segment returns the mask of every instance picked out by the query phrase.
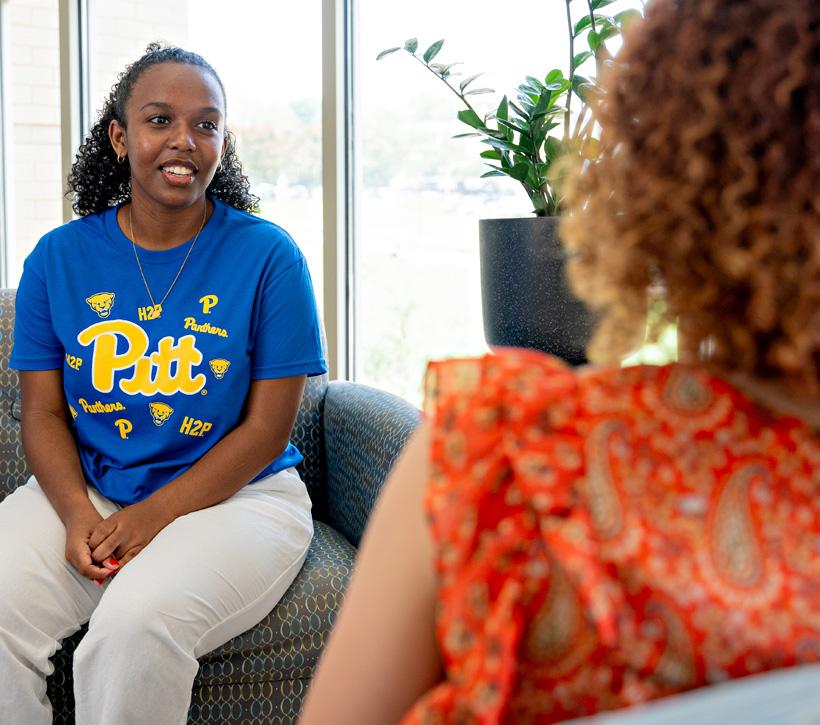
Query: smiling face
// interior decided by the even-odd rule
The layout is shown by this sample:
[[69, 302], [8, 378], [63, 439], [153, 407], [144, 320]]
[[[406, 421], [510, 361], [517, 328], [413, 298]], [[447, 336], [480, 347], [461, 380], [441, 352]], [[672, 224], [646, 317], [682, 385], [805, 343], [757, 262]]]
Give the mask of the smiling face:
[[219, 83], [207, 70], [196, 66], [177, 63], [161, 63], [146, 70], [137, 80], [125, 105], [125, 128], [116, 119], [110, 123], [109, 132], [112, 145], [119, 156], [126, 155], [130, 166], [132, 199], [143, 204], [173, 208], [188, 207], [202, 199], [227, 145], [225, 134], [225, 102]]

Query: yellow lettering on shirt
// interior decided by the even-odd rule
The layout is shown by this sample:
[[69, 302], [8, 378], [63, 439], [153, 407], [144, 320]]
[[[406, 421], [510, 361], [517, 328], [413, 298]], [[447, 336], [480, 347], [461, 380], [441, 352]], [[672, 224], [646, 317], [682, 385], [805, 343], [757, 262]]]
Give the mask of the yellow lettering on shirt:
[[219, 301], [217, 296], [212, 294], [208, 294], [199, 299], [199, 301], [202, 305], [203, 309], [203, 314], [210, 314], [211, 308], [215, 306]]
[[123, 439], [127, 439], [129, 433], [133, 430], [133, 426], [131, 422], [126, 419], [119, 419], [114, 422], [114, 424], [119, 430], [120, 437]]
[[184, 328], [189, 329], [195, 332], [201, 332], [219, 336], [222, 337], [228, 337], [228, 332], [224, 329], [219, 327], [213, 326], [209, 323], [197, 324], [196, 319], [192, 317], [186, 317], [184, 323]]
[[81, 358], [67, 354], [65, 355], [66, 361], [68, 366], [75, 370], [79, 370], [81, 366], [83, 361]]
[[108, 403], [104, 403], [99, 400], [90, 404], [85, 398], [81, 398], [77, 401], [83, 408], [84, 412], [93, 414], [100, 413], [107, 413], [125, 410], [125, 406], [120, 402]]
[[212, 424], [208, 422], [199, 420], [191, 417], [185, 416], [179, 430], [180, 432], [191, 436], [202, 437], [212, 428]]
[[[145, 332], [135, 323], [124, 320], [110, 320], [92, 325], [80, 332], [77, 338], [79, 343], [85, 347], [93, 343], [92, 364], [92, 386], [99, 391], [107, 393], [113, 389], [115, 372], [133, 368], [132, 376], [119, 382], [120, 389], [128, 395], [153, 395], [157, 394], [172, 395], [180, 392], [191, 395], [198, 392], [205, 386], [206, 378], [204, 374], [193, 375], [193, 368], [202, 362], [203, 356], [195, 346], [196, 339], [192, 334], [181, 337], [176, 344], [171, 336], [162, 338], [158, 344], [157, 351], [147, 356], [149, 340]], [[120, 337], [126, 342], [127, 348], [118, 354], [117, 348]]]

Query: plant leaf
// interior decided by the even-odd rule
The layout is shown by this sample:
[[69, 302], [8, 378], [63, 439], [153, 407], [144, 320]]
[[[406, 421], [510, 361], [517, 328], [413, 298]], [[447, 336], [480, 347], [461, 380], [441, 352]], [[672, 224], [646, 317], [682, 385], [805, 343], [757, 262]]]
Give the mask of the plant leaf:
[[632, 22], [637, 19], [642, 17], [641, 11], [634, 9], [630, 9], [617, 13], [614, 17], [615, 22], [622, 27], [627, 24]]
[[379, 60], [386, 56], [395, 52], [401, 50], [401, 47], [394, 47], [382, 51], [377, 55], [376, 60]]
[[508, 120], [508, 100], [505, 94], [499, 104], [496, 114], [497, 118], [501, 120]]
[[480, 94], [495, 93], [494, 89], [486, 88], [480, 88], [471, 90], [465, 92], [464, 95], [476, 95]]
[[479, 157], [483, 158], [495, 160], [500, 161], [502, 156], [500, 151], [496, 149], [488, 149], [481, 152]]
[[471, 76], [462, 81], [459, 85], [461, 91], [463, 92], [468, 85], [482, 75], [485, 73], [479, 73]]
[[612, 22], [606, 20], [601, 22], [601, 25], [598, 30], [598, 34], [601, 40], [602, 41], [620, 34], [620, 28]]
[[597, 10], [613, 3], [616, 0], [592, 0], [591, 6], [593, 10]]
[[575, 25], [573, 29], [573, 36], [576, 37], [587, 28], [591, 26], [592, 18], [588, 15], [584, 15]]
[[451, 138], [455, 139], [460, 138], [475, 137], [482, 136], [482, 134], [475, 132], [467, 132], [469, 133], [464, 133], [453, 135]]
[[598, 32], [590, 30], [587, 38], [590, 49], [593, 51], [597, 50], [603, 40]]
[[[586, 29], [592, 26], [592, 18], [587, 14], [576, 23], [573, 30], [573, 36], [577, 37]], [[608, 16], [601, 14], [595, 13], [594, 17], [596, 22], [600, 22], [606, 20], [611, 20]]]
[[573, 87], [573, 92], [575, 92], [583, 102], [586, 102], [588, 98], [588, 86], [592, 85], [590, 81], [585, 77], [578, 75], [573, 77], [572, 85]]
[[508, 141], [490, 137], [482, 140], [482, 143], [484, 143], [499, 151], [512, 151], [514, 152], [518, 150], [518, 146], [515, 144]]
[[518, 115], [522, 118], [528, 120], [530, 116], [527, 112], [522, 109], [517, 105], [510, 100], [509, 105], [516, 113]]
[[544, 84], [538, 79], [532, 76], [526, 76], [526, 83], [534, 90], [541, 92], [543, 92], [544, 88]]
[[509, 121], [504, 119], [499, 118], [498, 121], [499, 125], [517, 132], [522, 133], [529, 133], [529, 129], [525, 127]]
[[404, 49], [414, 55], [418, 47], [418, 42], [417, 38], [413, 38], [406, 40], [404, 45]]
[[441, 77], [445, 79], [450, 76], [450, 69], [456, 65], [461, 64], [457, 62], [457, 63], [446, 64], [432, 63], [429, 64], [429, 67], [437, 73]]
[[475, 111], [469, 109], [465, 109], [458, 112], [457, 117], [464, 123], [474, 128], [484, 131], [486, 131], [486, 126], [482, 120]]
[[509, 175], [518, 181], [522, 182], [526, 179], [528, 174], [530, 170], [530, 165], [525, 162], [521, 162], [515, 164], [509, 171]]
[[561, 142], [554, 137], [550, 136], [546, 140], [544, 148], [545, 148], [545, 155], [548, 163], [551, 164], [556, 160], [561, 153], [562, 149]]
[[581, 65], [594, 54], [590, 51], [585, 51], [575, 55], [572, 64], [573, 70], [577, 68]]
[[427, 48], [423, 55], [423, 59], [427, 64], [437, 55], [444, 43], [444, 39], [440, 39], [435, 42]]
[[549, 84], [562, 81], [564, 78], [563, 72], [559, 69], [552, 69], [547, 75], [545, 79], [545, 83]]
[[508, 176], [505, 172], [498, 170], [494, 169], [481, 175], [480, 178], [496, 177], [503, 176]]

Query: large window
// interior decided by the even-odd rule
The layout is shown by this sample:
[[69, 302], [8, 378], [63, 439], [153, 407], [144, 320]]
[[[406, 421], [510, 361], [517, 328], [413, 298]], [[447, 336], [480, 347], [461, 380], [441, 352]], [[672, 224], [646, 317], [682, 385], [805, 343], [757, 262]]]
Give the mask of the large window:
[[494, 109], [504, 93], [512, 96], [527, 74], [544, 76], [550, 68], [563, 65], [567, 52], [560, 8], [540, 0], [522, 0], [514, 14], [520, 21], [513, 32], [500, 32], [491, 6], [464, 0], [419, 0], [411, 4], [382, 3], [375, 0], [360, 0], [360, 137], [361, 193], [359, 198], [357, 372], [360, 379], [419, 402], [424, 366], [430, 358], [483, 353], [487, 348], [483, 334], [479, 283], [478, 220], [485, 217], [527, 216], [530, 202], [517, 183], [509, 179], [479, 178], [487, 170], [478, 154], [486, 148], [474, 138], [454, 139], [450, 137], [471, 130], [455, 118], [461, 102], [442, 82], [403, 50], [376, 62], [378, 52], [417, 36], [420, 53], [437, 39], [446, 39], [436, 61], [455, 64], [455, 83], [477, 73], [486, 72], [471, 88], [491, 87], [496, 93], [470, 96], [480, 114]]
[[[495, 110], [503, 94], [514, 100], [517, 86], [529, 75], [543, 79], [551, 68], [567, 69], [569, 52], [564, 3], [523, 0], [515, 4], [513, 25], [500, 24], [498, 5], [467, 0], [421, 0], [401, 4], [359, 0], [359, 154], [360, 172], [357, 305], [357, 377], [419, 403], [424, 368], [428, 359], [486, 352], [482, 326], [478, 245], [478, 219], [531, 215], [530, 201], [519, 184], [508, 178], [479, 178], [487, 169], [478, 153], [489, 148], [475, 138], [455, 139], [451, 136], [471, 131], [455, 116], [463, 107], [459, 98], [425, 67], [403, 50], [376, 61], [378, 53], [416, 36], [419, 55], [436, 40], [446, 39], [434, 61], [454, 65], [454, 85], [477, 73], [484, 73], [468, 89], [491, 88], [496, 92], [469, 96], [479, 115]], [[606, 9], [614, 13], [641, 3], [621, 0]], [[573, 3], [575, 19], [580, 19], [585, 3]]]
[[5, 237], [4, 249], [7, 284], [15, 286], [20, 276], [24, 259], [44, 233], [62, 222], [61, 118], [58, 13], [58, 0], [2, 0], [3, 95], [3, 133]]

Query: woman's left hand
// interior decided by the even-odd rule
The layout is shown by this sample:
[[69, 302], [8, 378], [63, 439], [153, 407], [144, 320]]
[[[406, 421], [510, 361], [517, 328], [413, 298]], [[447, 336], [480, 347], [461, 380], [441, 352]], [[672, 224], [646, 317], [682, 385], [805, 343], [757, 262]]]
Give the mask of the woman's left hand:
[[115, 556], [121, 567], [136, 556], [167, 524], [153, 507], [148, 499], [124, 508], [99, 522], [94, 529], [89, 540], [92, 560], [99, 562], [106, 561], [111, 555]]

